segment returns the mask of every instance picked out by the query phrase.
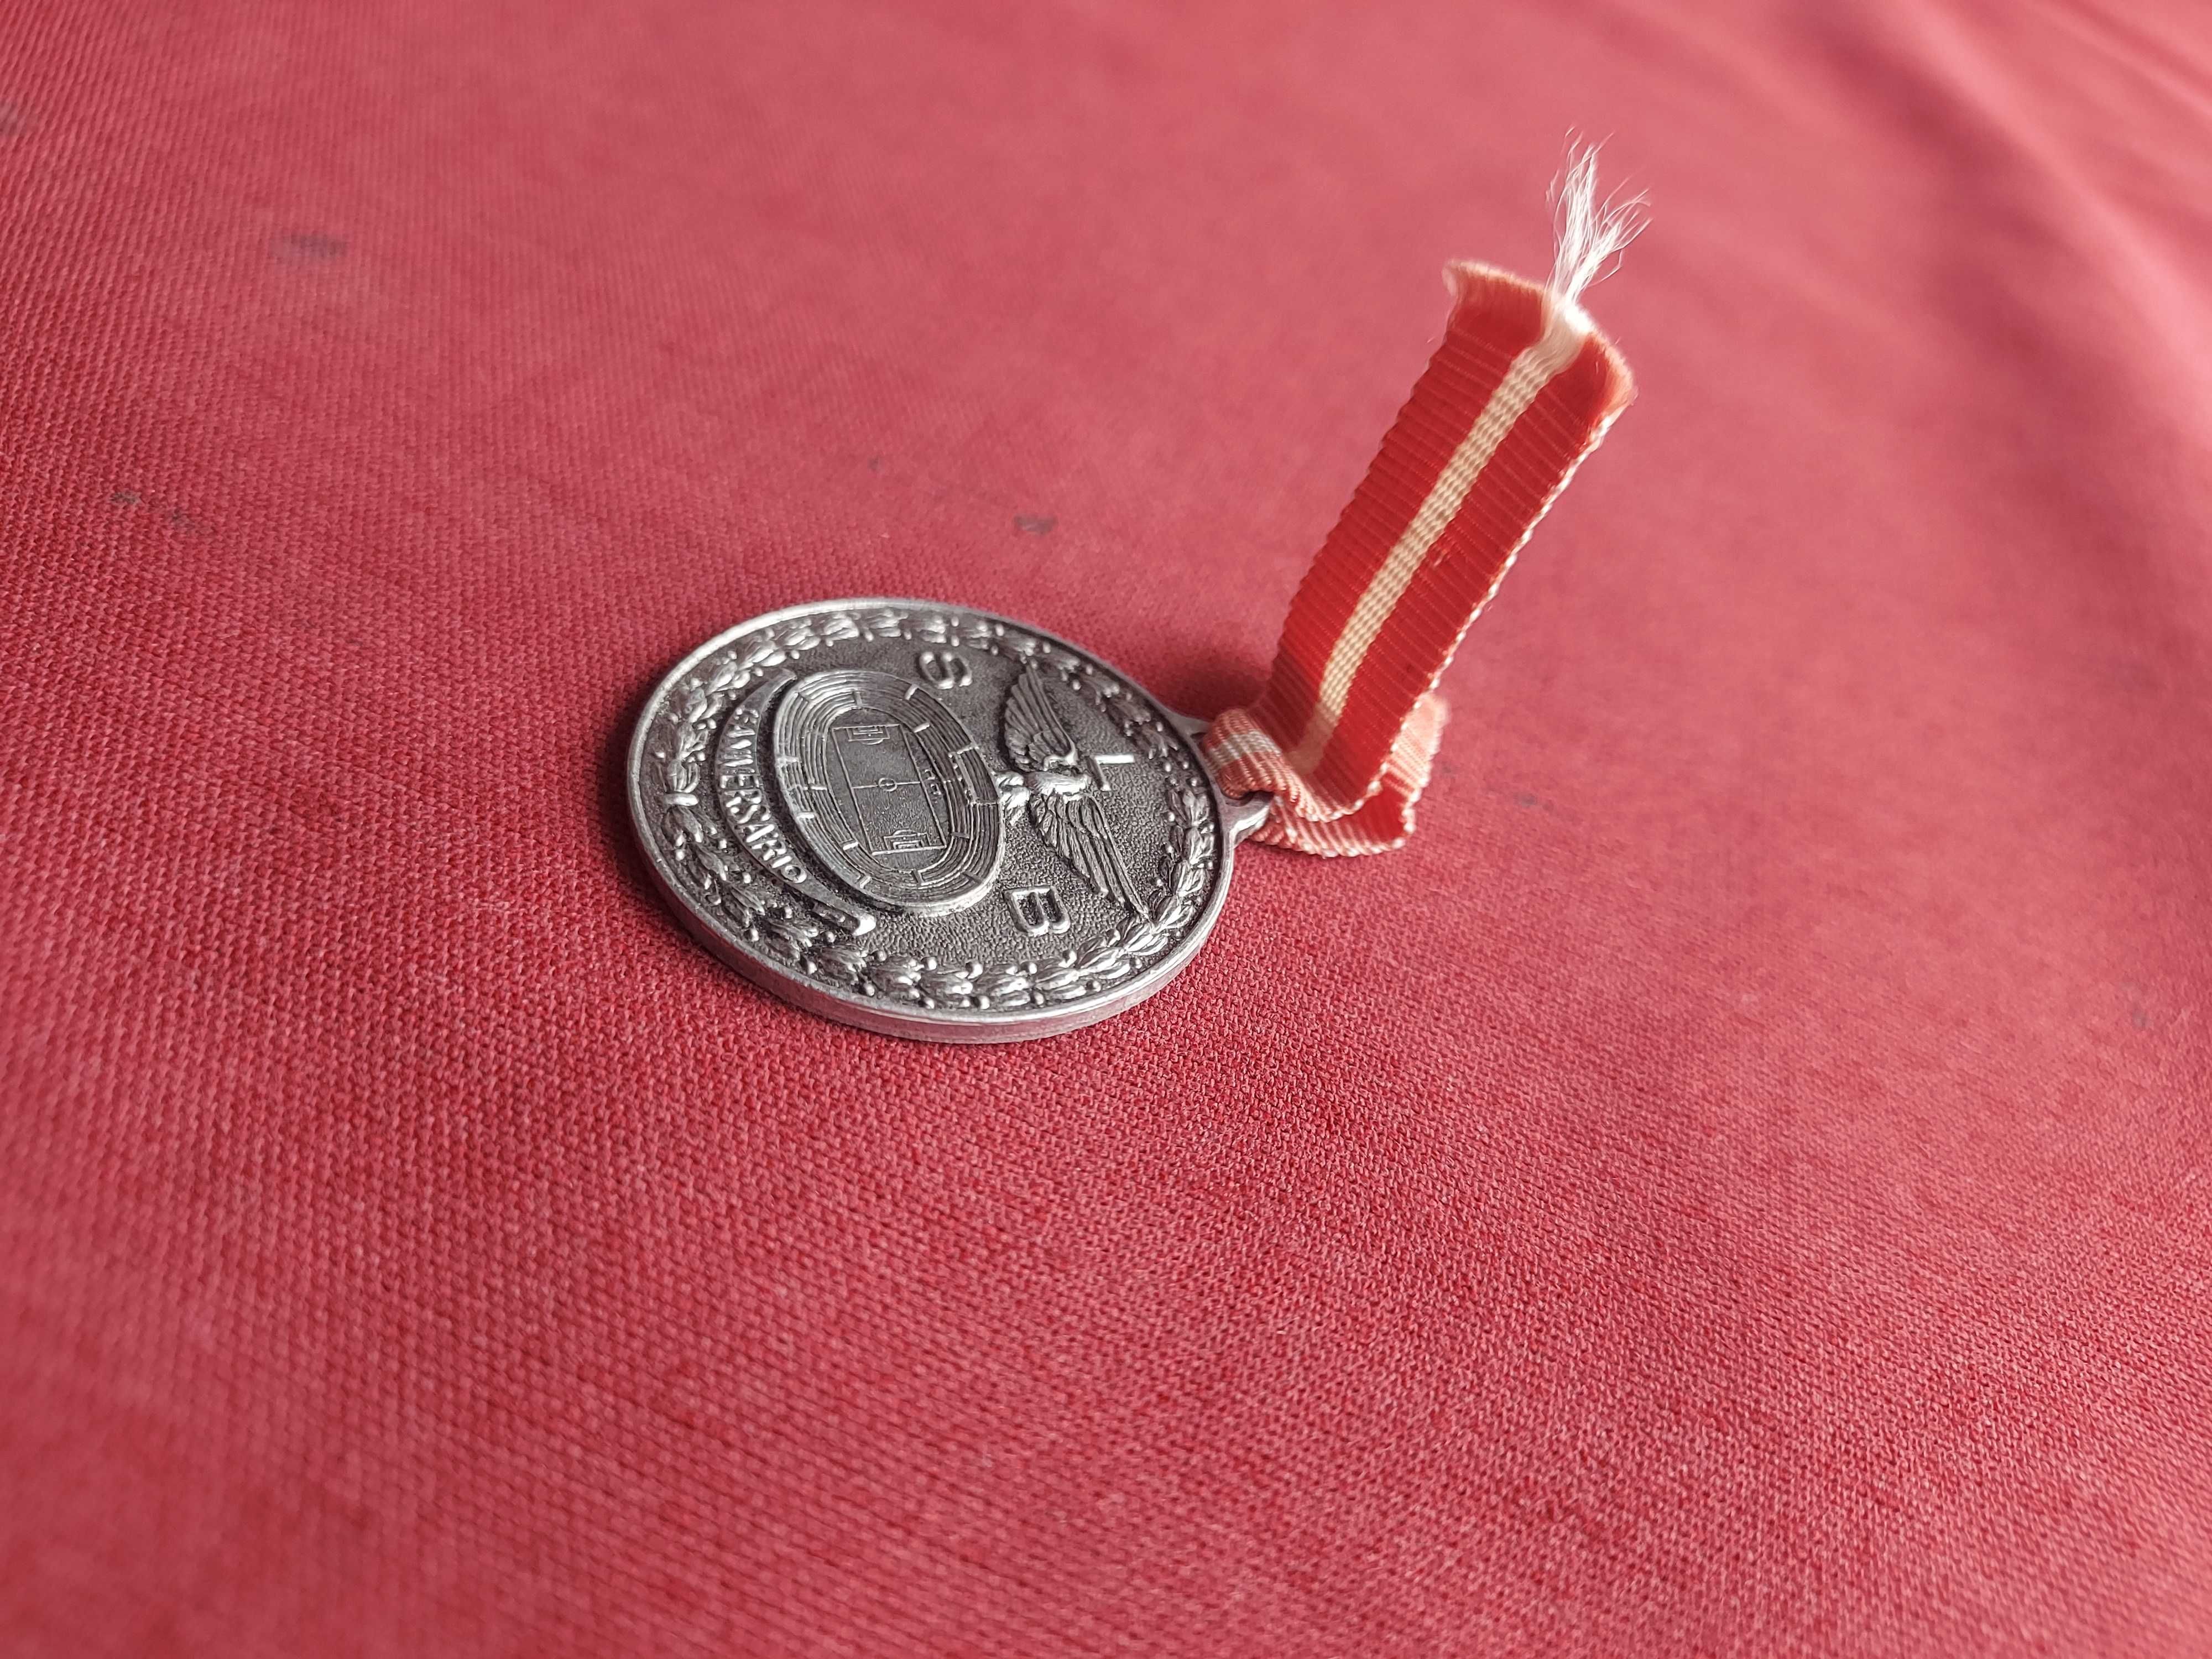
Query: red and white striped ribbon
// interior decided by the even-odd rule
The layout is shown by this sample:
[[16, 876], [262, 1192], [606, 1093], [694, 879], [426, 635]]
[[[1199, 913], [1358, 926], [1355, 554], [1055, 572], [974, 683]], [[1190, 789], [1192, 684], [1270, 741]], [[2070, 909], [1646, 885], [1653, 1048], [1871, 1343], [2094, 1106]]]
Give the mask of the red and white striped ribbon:
[[1434, 689], [1467, 629], [1488, 601], [1538, 521], [1633, 394], [1628, 368], [1577, 303], [1580, 289], [1635, 228], [1626, 215], [1593, 216], [1587, 157], [1567, 175], [1569, 234], [1549, 288], [1480, 264], [1454, 264], [1445, 273], [1455, 300], [1444, 338], [1297, 592], [1269, 682], [1251, 707], [1226, 711], [1211, 725], [1203, 746], [1224, 789], [1233, 794], [1265, 792], [1274, 799], [1259, 839], [1325, 856], [1372, 853], [1400, 847], [1413, 831], [1414, 804], [1427, 781], [1446, 712]]

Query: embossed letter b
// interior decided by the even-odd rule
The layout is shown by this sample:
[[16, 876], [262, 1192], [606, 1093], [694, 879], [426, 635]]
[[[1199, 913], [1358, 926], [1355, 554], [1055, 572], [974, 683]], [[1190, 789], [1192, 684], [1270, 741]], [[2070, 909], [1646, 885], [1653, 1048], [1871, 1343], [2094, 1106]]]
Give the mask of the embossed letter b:
[[1018, 923], [1024, 933], [1033, 936], [1068, 932], [1071, 921], [1057, 890], [1049, 887], [1009, 890], [1007, 898]]

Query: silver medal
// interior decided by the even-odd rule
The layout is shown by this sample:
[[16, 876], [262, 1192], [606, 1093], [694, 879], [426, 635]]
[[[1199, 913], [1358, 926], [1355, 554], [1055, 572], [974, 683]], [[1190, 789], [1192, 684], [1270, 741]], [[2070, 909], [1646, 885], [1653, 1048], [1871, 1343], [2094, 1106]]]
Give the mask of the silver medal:
[[1234, 802], [1217, 789], [1197, 748], [1204, 723], [1175, 714], [1097, 659], [1048, 635], [987, 613], [915, 601], [849, 600], [799, 606], [751, 620], [699, 647], [666, 677], [644, 707], [629, 752], [631, 815], [656, 882], [691, 933], [757, 984], [812, 1012], [880, 1032], [943, 1042], [1009, 1041], [1062, 1033], [1124, 1010], [1164, 988], [1196, 951], [1214, 923], [1228, 886], [1233, 845], [1265, 816], [1265, 797]]

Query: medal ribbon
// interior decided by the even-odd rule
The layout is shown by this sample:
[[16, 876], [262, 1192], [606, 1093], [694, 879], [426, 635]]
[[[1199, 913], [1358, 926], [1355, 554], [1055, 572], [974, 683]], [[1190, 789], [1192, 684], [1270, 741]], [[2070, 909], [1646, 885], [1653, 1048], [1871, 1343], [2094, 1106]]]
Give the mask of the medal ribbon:
[[1269, 681], [1255, 703], [1221, 714], [1204, 737], [1205, 753], [1226, 793], [1273, 797], [1258, 840], [1331, 857], [1394, 849], [1412, 834], [1415, 803], [1428, 779], [1447, 711], [1435, 688], [1466, 630], [1490, 599], [1537, 523], [1633, 394], [1628, 367], [1579, 305], [1579, 294], [1638, 230], [1637, 203], [1600, 208], [1594, 202], [1594, 153], [1573, 157], [1559, 194], [1563, 228], [1552, 282], [1542, 286], [1487, 266], [1455, 262], [1444, 273], [1455, 301], [1443, 339], [1295, 594]]

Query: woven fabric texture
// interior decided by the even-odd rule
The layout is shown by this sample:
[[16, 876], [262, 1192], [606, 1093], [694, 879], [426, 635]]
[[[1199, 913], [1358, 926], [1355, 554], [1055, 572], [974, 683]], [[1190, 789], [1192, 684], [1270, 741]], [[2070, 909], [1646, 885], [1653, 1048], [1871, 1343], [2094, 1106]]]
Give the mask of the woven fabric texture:
[[[2201, 6], [1902, 0], [1721, 3], [506, 5], [19, 4], [0, 33], [0, 1653], [15, 1656], [781, 1656], [2201, 1655], [2212, 1647], [2212, 29]], [[652, 893], [622, 812], [620, 752], [647, 689], [710, 633], [793, 602], [888, 591], [987, 606], [1080, 641], [1195, 714], [1251, 702], [1301, 574], [1434, 346], [1445, 258], [1546, 269], [1545, 190], [1571, 130], [1607, 137], [1607, 177], [1651, 191], [1655, 226], [1591, 305], [1635, 370], [1640, 400], [1554, 510], [1442, 685], [1454, 714], [1409, 846], [1358, 860], [1249, 849], [1214, 940], [1173, 988], [1124, 1018], [1047, 1045], [947, 1051], [850, 1033], [762, 997], [690, 943]]]

